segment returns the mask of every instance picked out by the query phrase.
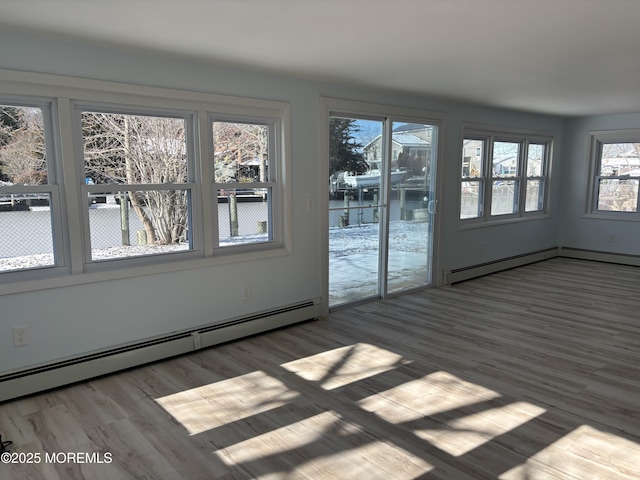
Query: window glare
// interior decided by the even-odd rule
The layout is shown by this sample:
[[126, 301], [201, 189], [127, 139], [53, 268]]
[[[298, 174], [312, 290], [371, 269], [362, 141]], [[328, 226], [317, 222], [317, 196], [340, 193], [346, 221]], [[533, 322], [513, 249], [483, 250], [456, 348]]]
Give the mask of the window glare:
[[636, 176], [640, 176], [640, 143], [606, 143], [602, 145], [602, 150], [600, 164], [600, 176], [620, 176], [625, 175]]
[[494, 145], [492, 162], [493, 166], [493, 176], [514, 176], [518, 174], [520, 143], [495, 141]]
[[545, 149], [545, 145], [541, 144], [537, 144], [531, 143], [528, 148], [527, 163], [527, 177], [538, 177], [542, 175], [542, 167], [544, 160]]

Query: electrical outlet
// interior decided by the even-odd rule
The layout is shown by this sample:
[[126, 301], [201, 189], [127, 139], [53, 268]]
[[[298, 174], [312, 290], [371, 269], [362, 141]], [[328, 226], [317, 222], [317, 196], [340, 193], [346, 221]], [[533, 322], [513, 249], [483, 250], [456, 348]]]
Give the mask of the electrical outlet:
[[13, 329], [13, 333], [14, 347], [25, 346], [29, 344], [29, 326], [14, 326]]
[[615, 234], [611, 233], [612, 234], [609, 234], [607, 239], [609, 243], [615, 243]]

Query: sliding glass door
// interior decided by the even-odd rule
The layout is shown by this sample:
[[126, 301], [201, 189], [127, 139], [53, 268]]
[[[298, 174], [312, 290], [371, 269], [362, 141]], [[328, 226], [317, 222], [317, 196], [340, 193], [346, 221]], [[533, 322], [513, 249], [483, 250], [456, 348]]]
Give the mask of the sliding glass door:
[[[430, 284], [431, 274], [432, 246], [435, 207], [435, 179], [432, 164], [435, 156], [436, 134], [436, 126], [426, 124], [399, 122], [392, 122], [391, 158], [392, 172], [390, 190], [387, 265], [387, 294]], [[393, 171], [403, 172], [399, 180], [394, 182]]]
[[385, 207], [381, 199], [382, 186], [381, 179], [383, 172], [381, 142], [384, 126], [384, 121], [331, 116], [329, 128], [330, 201], [329, 208], [329, 290], [330, 306], [378, 297], [380, 289], [379, 283], [381, 264], [380, 259], [381, 219]]
[[437, 126], [386, 117], [368, 117], [344, 114], [331, 114], [329, 118], [329, 252], [329, 307], [383, 297], [389, 294], [429, 285], [431, 280], [433, 225], [435, 198], [435, 171]]

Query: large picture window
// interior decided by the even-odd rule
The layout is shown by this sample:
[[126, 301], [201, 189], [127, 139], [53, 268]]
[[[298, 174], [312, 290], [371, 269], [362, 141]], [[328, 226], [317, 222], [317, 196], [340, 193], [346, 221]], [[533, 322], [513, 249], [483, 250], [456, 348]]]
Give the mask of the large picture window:
[[640, 174], [640, 130], [629, 130], [631, 131], [608, 132], [592, 134], [592, 179], [590, 209], [589, 213], [639, 219], [638, 214]]
[[546, 210], [549, 168], [552, 142], [552, 138], [533, 134], [524, 134], [473, 129], [465, 129], [462, 148], [459, 219], [465, 224], [470, 224], [517, 219], [544, 214]]

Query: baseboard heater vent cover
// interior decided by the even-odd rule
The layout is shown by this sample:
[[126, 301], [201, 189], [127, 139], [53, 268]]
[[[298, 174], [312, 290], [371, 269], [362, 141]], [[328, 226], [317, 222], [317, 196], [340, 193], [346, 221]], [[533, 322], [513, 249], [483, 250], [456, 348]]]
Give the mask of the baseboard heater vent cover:
[[449, 270], [444, 272], [445, 285], [449, 285], [505, 270], [533, 263], [555, 257], [559, 255], [559, 247], [553, 247], [548, 249], [537, 251], [493, 261], [462, 268]]
[[315, 298], [310, 300], [273, 309], [215, 324], [208, 325], [122, 346], [16, 371], [0, 375], [0, 402], [73, 383], [198, 350], [304, 321], [320, 318], [320, 299]]

